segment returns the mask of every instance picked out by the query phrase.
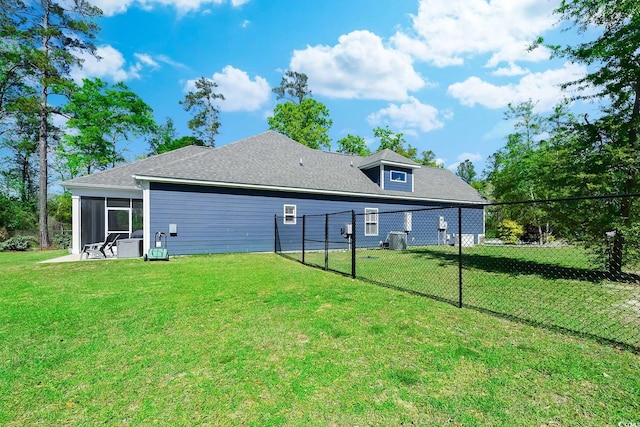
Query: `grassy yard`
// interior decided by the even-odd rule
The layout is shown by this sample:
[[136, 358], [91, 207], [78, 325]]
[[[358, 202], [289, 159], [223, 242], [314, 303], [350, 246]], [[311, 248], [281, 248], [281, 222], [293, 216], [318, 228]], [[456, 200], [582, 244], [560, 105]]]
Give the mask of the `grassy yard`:
[[498, 425], [595, 426], [640, 423], [640, 356], [587, 340], [539, 329], [306, 267], [271, 254], [201, 256], [174, 258], [169, 262], [147, 263], [138, 260], [45, 264], [34, 263], [58, 253], [0, 254], [0, 425], [201, 425], [224, 426], [329, 425], [341, 426], [440, 425]]
[[[563, 328], [631, 345], [640, 348], [640, 275], [627, 275], [621, 280], [613, 280], [597, 269], [583, 249], [573, 246], [544, 247], [530, 246], [476, 246], [463, 249], [463, 304], [526, 320]], [[357, 276], [401, 288], [437, 297], [457, 304], [459, 295], [458, 248], [447, 246], [412, 247], [405, 251], [359, 249], [356, 254]], [[351, 273], [351, 253], [347, 251], [329, 252], [329, 268]], [[324, 253], [307, 253], [304, 261], [324, 267]]]

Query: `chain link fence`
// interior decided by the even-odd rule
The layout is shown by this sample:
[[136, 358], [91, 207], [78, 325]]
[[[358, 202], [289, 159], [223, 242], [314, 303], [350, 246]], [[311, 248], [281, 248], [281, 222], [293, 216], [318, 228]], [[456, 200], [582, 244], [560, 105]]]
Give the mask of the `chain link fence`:
[[555, 200], [475, 206], [449, 206], [389, 212], [346, 212], [298, 217], [294, 226], [282, 226], [282, 219], [276, 216], [275, 251], [305, 264], [446, 302], [459, 307], [466, 307], [541, 326], [564, 330], [640, 350], [640, 218], [637, 214], [639, 197], [624, 196]]

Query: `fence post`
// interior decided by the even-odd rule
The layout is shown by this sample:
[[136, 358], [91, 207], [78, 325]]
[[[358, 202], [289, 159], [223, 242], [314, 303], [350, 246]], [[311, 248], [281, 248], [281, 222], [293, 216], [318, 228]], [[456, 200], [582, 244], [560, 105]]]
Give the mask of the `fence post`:
[[302, 220], [302, 263], [305, 264], [305, 241], [306, 219], [306, 215], [303, 215]]
[[325, 251], [324, 270], [328, 270], [329, 263], [328, 256], [328, 252], [329, 246], [328, 247], [329, 240], [328, 242], [329, 233], [329, 229], [328, 225], [329, 221], [329, 215], [325, 213]]
[[462, 209], [460, 206], [458, 209], [458, 278], [459, 296], [458, 307], [462, 309], [463, 301], [463, 288], [462, 265]]
[[352, 217], [352, 223], [351, 246], [351, 275], [354, 280], [356, 277], [356, 233], [356, 218], [355, 211], [353, 210], [351, 211]]

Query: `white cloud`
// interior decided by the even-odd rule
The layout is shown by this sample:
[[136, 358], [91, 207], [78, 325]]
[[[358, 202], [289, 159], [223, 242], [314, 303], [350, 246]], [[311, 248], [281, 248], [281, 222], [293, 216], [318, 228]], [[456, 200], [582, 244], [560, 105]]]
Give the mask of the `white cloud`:
[[[483, 156], [479, 153], [469, 153], [465, 152], [457, 155], [457, 161], [448, 166], [447, 165], [447, 169], [455, 173], [456, 174], [458, 166], [466, 160], [468, 160], [474, 163], [474, 169], [475, 167], [475, 163], [478, 162], [483, 161]], [[443, 160], [442, 165], [444, 166], [445, 162]]]
[[152, 68], [157, 68], [161, 67], [159, 65], [150, 55], [141, 53], [136, 53], [133, 55], [137, 58], [139, 62]]
[[479, 153], [471, 153], [465, 152], [463, 153], [462, 153], [457, 156], [457, 160], [460, 162], [464, 162], [465, 160], [469, 160], [472, 162], [476, 162], [482, 160], [483, 160], [483, 156]]
[[[220, 110], [229, 112], [244, 111], [255, 111], [261, 108], [270, 98], [271, 90], [267, 82], [264, 78], [257, 76], [252, 80], [246, 72], [228, 65], [224, 67], [221, 73], [214, 73], [212, 78], [218, 85], [217, 92], [223, 94], [225, 99], [220, 101]], [[184, 87], [184, 91], [191, 91], [195, 89], [195, 79], [187, 81]]]
[[368, 31], [354, 31], [340, 37], [337, 46], [308, 46], [303, 50], [295, 50], [290, 63], [290, 69], [304, 73], [309, 77], [310, 87], [313, 93], [333, 98], [358, 99], [379, 99], [393, 101], [407, 100], [409, 91], [415, 91], [424, 87], [426, 83], [414, 69], [409, 55], [385, 46], [380, 37]]
[[251, 23], [251, 21], [249, 20], [244, 20], [241, 24], [241, 28], [243, 28], [243, 29], [248, 27]]
[[172, 59], [166, 55], [158, 55], [154, 57], [155, 61], [161, 62], [174, 67], [179, 68], [188, 68], [187, 66], [183, 64]]
[[400, 31], [391, 39], [397, 48], [421, 60], [429, 62], [440, 67], [462, 64], [465, 59], [482, 54], [492, 54], [486, 66], [495, 67], [502, 61], [514, 61], [519, 60], [540, 61], [549, 57], [548, 52], [543, 47], [527, 53], [528, 45], [545, 31], [553, 27], [557, 19], [552, 16], [553, 9], [558, 6], [558, 0], [545, 1], [537, 0], [455, 0], [420, 0], [418, 14], [413, 17], [413, 28], [409, 31]]
[[370, 114], [367, 118], [368, 123], [373, 126], [379, 126], [385, 124], [389, 124], [393, 128], [399, 129], [406, 133], [416, 134], [416, 131], [427, 132], [444, 127], [444, 123], [440, 119], [440, 114], [438, 110], [432, 106], [422, 103], [411, 96], [407, 103], [399, 105], [391, 104], [386, 108], [382, 109], [375, 113]]
[[140, 78], [139, 72], [142, 68], [142, 64], [139, 62], [128, 67], [126, 66], [126, 62], [122, 53], [109, 45], [97, 46], [96, 53], [99, 59], [87, 53], [83, 53], [77, 56], [84, 60], [81, 68], [74, 68], [71, 72], [71, 76], [75, 81], [79, 81], [85, 78], [91, 78], [95, 77], [112, 80], [117, 82]]
[[161, 68], [160, 62], [179, 68], [187, 68], [186, 66], [173, 60], [165, 55], [161, 55], [153, 56], [146, 53], [134, 53], [135, 61], [128, 64], [121, 52], [109, 45], [104, 45], [96, 47], [96, 52], [97, 58], [87, 53], [83, 53], [77, 56], [84, 60], [81, 68], [74, 68], [71, 72], [71, 76], [75, 81], [79, 81], [85, 78], [92, 78], [96, 77], [116, 82], [137, 79], [141, 77], [140, 73], [146, 68], [153, 70]]
[[494, 70], [491, 74], [495, 76], [507, 76], [507, 77], [523, 75], [530, 73], [529, 69], [524, 69], [517, 65], [512, 62], [510, 62], [508, 67], [502, 67]]
[[473, 106], [478, 104], [490, 109], [496, 109], [505, 107], [510, 103], [519, 103], [532, 99], [536, 104], [535, 110], [539, 112], [550, 110], [560, 101], [568, 95], [566, 91], [561, 90], [560, 85], [583, 77], [587, 71], [585, 66], [565, 62], [564, 68], [535, 73], [530, 73], [522, 77], [517, 84], [495, 85], [482, 80], [474, 76], [464, 81], [450, 85], [448, 89], [449, 94], [460, 101], [462, 105]]
[[249, 2], [250, 0], [162, 0], [91, 0], [92, 4], [102, 9], [105, 16], [113, 16], [113, 15], [126, 12], [128, 8], [136, 5], [144, 9], [150, 10], [157, 6], [167, 6], [174, 7], [180, 14], [199, 10], [203, 6], [209, 4], [220, 5], [228, 2], [233, 7], [239, 7]]
[[123, 13], [128, 9], [135, 0], [92, 0], [91, 3], [95, 6], [99, 7], [103, 12], [105, 16], [112, 16], [116, 14]]

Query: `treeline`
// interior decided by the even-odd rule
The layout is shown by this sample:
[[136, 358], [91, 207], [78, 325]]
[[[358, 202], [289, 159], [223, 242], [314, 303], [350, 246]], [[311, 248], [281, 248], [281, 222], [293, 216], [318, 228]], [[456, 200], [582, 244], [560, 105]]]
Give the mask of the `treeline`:
[[[567, 46], [547, 44], [541, 38], [532, 46], [545, 45], [556, 57], [586, 65], [588, 72], [584, 77], [566, 83], [562, 88], [570, 90], [573, 95], [547, 115], [535, 114], [535, 103], [529, 102], [509, 106], [506, 118], [514, 123], [514, 132], [509, 135], [505, 146], [490, 157], [484, 179], [486, 194], [493, 200], [501, 202], [535, 200], [600, 195], [632, 195], [640, 192], [640, 171], [638, 137], [640, 127], [640, 3], [627, 0], [596, 0], [587, 2], [580, 0], [563, 0], [556, 13], [587, 41]], [[512, 221], [537, 230], [536, 236], [542, 239], [550, 228], [562, 237], [581, 242], [594, 250], [611, 273], [620, 274], [624, 265], [637, 264], [640, 259], [640, 223], [638, 219], [638, 197], [610, 198], [603, 202], [593, 201], [568, 204], [555, 204], [552, 209], [540, 204], [502, 206], [489, 221]], [[570, 103], [576, 100], [590, 101], [591, 113], [577, 117], [569, 111]]]

